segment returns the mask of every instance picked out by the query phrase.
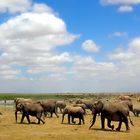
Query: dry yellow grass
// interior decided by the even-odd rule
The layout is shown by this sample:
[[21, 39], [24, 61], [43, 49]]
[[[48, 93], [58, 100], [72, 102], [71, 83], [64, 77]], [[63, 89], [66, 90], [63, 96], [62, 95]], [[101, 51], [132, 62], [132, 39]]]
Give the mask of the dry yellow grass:
[[[125, 132], [125, 126], [123, 123], [122, 127], [121, 132], [112, 131], [106, 127], [106, 130], [104, 131], [100, 129], [100, 117], [98, 116], [96, 123], [92, 128], [91, 130], [88, 130], [92, 116], [90, 115], [85, 116], [85, 125], [70, 125], [66, 124], [67, 120], [67, 117], [65, 117], [65, 124], [61, 124], [61, 115], [60, 118], [56, 118], [55, 115], [51, 118], [47, 118], [45, 119], [46, 123], [43, 125], [44, 124], [37, 125], [39, 124], [27, 124], [29, 123], [21, 124], [16, 124], [15, 122], [14, 113], [14, 109], [12, 108], [0, 108], [0, 112], [4, 113], [0, 117], [0, 140], [113, 140], [126, 140], [124, 139], [131, 140], [140, 140], [140, 117], [135, 117], [132, 113], [131, 116], [135, 126], [130, 126], [130, 132], [128, 133]], [[112, 122], [117, 128], [118, 123]], [[37, 120], [35, 118], [31, 118], [32, 122]], [[21, 115], [19, 115], [18, 122], [20, 119]], [[138, 107], [140, 103], [136, 103]], [[26, 118], [25, 121], [26, 123]]]

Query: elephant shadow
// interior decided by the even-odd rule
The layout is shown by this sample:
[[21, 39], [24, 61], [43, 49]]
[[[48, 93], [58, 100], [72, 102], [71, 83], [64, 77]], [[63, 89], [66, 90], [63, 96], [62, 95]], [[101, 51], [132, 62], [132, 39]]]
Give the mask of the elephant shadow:
[[[63, 123], [63, 125], [78, 125], [79, 127], [79, 124], [77, 123], [73, 124], [75, 123], [69, 123], [71, 124], [67, 123]], [[61, 122], [61, 124], [62, 124], [62, 123]]]
[[[100, 131], [113, 132], [117, 132], [118, 134], [118, 132], [122, 133], [126, 133], [127, 132], [123, 130], [117, 131], [114, 129], [115, 130], [108, 129], [96, 128], [91, 128], [90, 130]], [[129, 132], [129, 131], [128, 130], [128, 132]]]
[[[23, 122], [22, 124], [25, 125], [29, 125], [33, 124], [34, 125], [38, 125], [38, 123], [37, 122], [33, 122], [27, 123], [29, 122]], [[21, 124], [20, 122], [18, 123], [15, 124]]]

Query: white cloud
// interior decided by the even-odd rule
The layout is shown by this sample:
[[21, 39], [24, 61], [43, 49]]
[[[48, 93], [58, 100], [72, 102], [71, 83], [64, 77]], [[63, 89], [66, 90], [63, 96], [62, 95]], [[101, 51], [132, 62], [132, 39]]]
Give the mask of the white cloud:
[[31, 74], [48, 72], [52, 73], [59, 72], [64, 69], [64, 66], [60, 66], [66, 63], [71, 63], [72, 61], [70, 54], [68, 52], [64, 52], [60, 53], [55, 51], [57, 47], [66, 45], [71, 43], [77, 39], [78, 35], [75, 35], [68, 32], [67, 29], [65, 22], [60, 18], [57, 15], [50, 7], [44, 4], [38, 4], [34, 3], [31, 8], [30, 6], [29, 12], [27, 11], [16, 16], [14, 16], [5, 22], [1, 24], [0, 25], [0, 44], [1, 48], [0, 57], [0, 62], [3, 67], [3, 65], [7, 65], [9, 66], [9, 70], [4, 70], [0, 72], [0, 77], [7, 74], [7, 77], [15, 78], [15, 75], [19, 76], [19, 74], [22, 78], [22, 72], [18, 72], [17, 69], [21, 69], [21, 71], [24, 66], [25, 72], [24, 70], [24, 75]]
[[64, 33], [67, 34], [66, 30], [66, 26], [64, 22], [60, 19], [54, 15], [49, 13], [24, 13], [9, 20], [5, 23], [4, 23], [0, 26], [0, 30], [3, 34], [0, 36], [3, 37], [11, 39], [17, 39], [38, 37], [41, 36], [50, 35], [49, 38], [52, 37], [57, 34], [60, 35]]
[[123, 13], [128, 12], [132, 12], [133, 11], [133, 7], [131, 6], [125, 5], [123, 5], [118, 8], [118, 12], [122, 12]]
[[23, 12], [27, 11], [30, 7], [31, 3], [31, 0], [20, 0], [22, 1], [18, 0], [0, 0], [0, 12], [9, 12], [10, 13]]
[[129, 44], [129, 48], [128, 51], [130, 51], [139, 55], [140, 51], [140, 37], [136, 37], [138, 38], [134, 38]]
[[99, 46], [97, 45], [96, 44], [93, 40], [87, 40], [83, 42], [82, 45], [82, 49], [88, 52], [98, 52], [99, 50]]
[[55, 14], [55, 13], [52, 8], [51, 8], [45, 4], [41, 3], [43, 4], [38, 3], [34, 3], [32, 7], [31, 8], [33, 12], [42, 13], [42, 12], [46, 12], [52, 14], [52, 13]]
[[107, 5], [108, 4], [112, 4], [117, 5], [115, 4], [127, 5], [140, 4], [140, 0], [100, 0], [101, 3]]
[[136, 38], [131, 41], [130, 41], [128, 45], [128, 49], [126, 50], [121, 50], [113, 53], [109, 55], [109, 57], [111, 60], [115, 60], [117, 62], [118, 66], [120, 72], [118, 73], [122, 73], [128, 77], [133, 76], [137, 79], [139, 77], [140, 79], [140, 72], [139, 74], [140, 68], [139, 64], [140, 62], [140, 38]]
[[115, 32], [108, 35], [109, 38], [116, 37], [128, 37], [128, 33], [126, 32]]
[[3, 79], [17, 79], [18, 77], [21, 73], [19, 70], [15, 70], [13, 69], [9, 66], [5, 64], [2, 64], [0, 68], [0, 77]]
[[[97, 61], [93, 57], [89, 56], [83, 56], [77, 53], [73, 54], [69, 52], [65, 51], [61, 51], [60, 53], [58, 47], [64, 46], [70, 44], [76, 40], [79, 36], [68, 32], [65, 22], [58, 15], [54, 10], [47, 5], [43, 4], [32, 3], [31, 1], [20, 1], [21, 6], [17, 4], [18, 8], [13, 8], [13, 5], [9, 3], [15, 2], [19, 3], [19, 1], [14, 0], [12, 1], [4, 0], [3, 3], [7, 3], [5, 6], [0, 3], [0, 9], [3, 8], [3, 12], [8, 12], [12, 13], [19, 12], [20, 14], [13, 16], [5, 22], [0, 24], [0, 65], [1, 63], [0, 72], [0, 84], [1, 86], [0, 91], [3, 92], [72, 92], [77, 92], [110, 91], [114, 91], [131, 90], [134, 86], [134, 89], [139, 89], [140, 67], [139, 68], [140, 60], [140, 37], [136, 38], [130, 41], [128, 45], [128, 49], [119, 49], [113, 52], [109, 56], [109, 60], [103, 61]], [[86, 40], [82, 44], [82, 49], [88, 52], [98, 52], [100, 47], [92, 40]], [[114, 37], [123, 37], [127, 36], [127, 32], [115, 32], [111, 34]], [[128, 5], [122, 1], [114, 1], [115, 4], [124, 5]], [[134, 4], [129, 2], [128, 6]]]
[[101, 4], [104, 5], [119, 5], [118, 12], [124, 13], [125, 12], [132, 12], [133, 10], [133, 6], [136, 5], [140, 4], [140, 0], [100, 0]]

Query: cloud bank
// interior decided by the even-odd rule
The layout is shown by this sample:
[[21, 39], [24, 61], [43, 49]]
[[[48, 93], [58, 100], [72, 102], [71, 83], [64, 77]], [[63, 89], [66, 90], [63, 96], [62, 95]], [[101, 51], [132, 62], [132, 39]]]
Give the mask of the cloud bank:
[[[107, 54], [108, 59], [105, 61], [97, 61], [93, 54], [96, 52], [100, 53], [103, 47], [96, 44], [94, 40], [88, 39], [81, 43], [81, 49], [89, 53], [83, 55], [78, 51], [74, 53], [67, 51], [59, 51], [59, 47], [66, 47], [76, 41], [80, 36], [76, 33], [71, 33], [67, 30], [67, 26], [64, 20], [59, 17], [57, 12], [55, 12], [52, 8], [45, 4], [34, 3], [29, 0], [23, 0], [20, 2], [17, 0], [9, 1], [11, 0], [0, 0], [0, 13], [6, 13], [13, 14], [7, 21], [0, 23], [0, 61], [1, 65], [0, 70], [0, 83], [1, 85], [0, 92], [87, 92], [100, 91], [98, 92], [107, 91], [133, 91], [132, 87], [137, 90], [139, 90], [140, 68], [140, 37], [136, 37], [130, 41], [125, 49], [119, 48]], [[126, 4], [131, 5], [138, 4], [139, 1], [119, 1], [110, 1], [105, 0], [101, 2], [107, 4], [118, 4], [122, 5]], [[111, 35], [119, 37], [126, 36], [127, 32], [116, 32]]]

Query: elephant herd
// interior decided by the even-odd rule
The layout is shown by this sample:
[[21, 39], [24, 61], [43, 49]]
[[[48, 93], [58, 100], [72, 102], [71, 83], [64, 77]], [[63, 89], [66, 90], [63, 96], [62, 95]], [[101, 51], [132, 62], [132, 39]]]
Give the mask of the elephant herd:
[[91, 110], [93, 117], [89, 129], [91, 129], [94, 124], [95, 124], [97, 115], [98, 114], [100, 115], [101, 123], [101, 128], [105, 130], [105, 119], [107, 119], [107, 126], [113, 130], [115, 126], [111, 124], [112, 121], [116, 121], [119, 122], [118, 126], [115, 131], [120, 131], [122, 123], [124, 123], [126, 127], [126, 131], [130, 130], [129, 123], [130, 120], [131, 125], [134, 125], [130, 117], [130, 111], [134, 113], [134, 111], [132, 101], [128, 100], [119, 100], [115, 101], [103, 100], [91, 101], [77, 100], [74, 105], [70, 104], [68, 105], [66, 102], [62, 101], [43, 100], [37, 101], [33, 101], [32, 99], [19, 98], [15, 99], [15, 119], [17, 123], [17, 117], [18, 113], [16, 112], [20, 112], [22, 115], [20, 122], [21, 123], [23, 123], [25, 116], [29, 124], [30, 122], [31, 124], [30, 117], [28, 116], [33, 116], [37, 118], [38, 122], [38, 124], [42, 123], [45, 124], [44, 117], [48, 116], [52, 117], [54, 113], [58, 119], [59, 115], [58, 114], [58, 107], [62, 115], [62, 119], [61, 123], [63, 124], [65, 115], [67, 114], [68, 118], [68, 124], [73, 123], [73, 124], [77, 123], [73, 120], [76, 118], [79, 118], [79, 123], [77, 124], [81, 125], [82, 123], [85, 124], [84, 117], [85, 114], [86, 116], [86, 111], [87, 109]]

